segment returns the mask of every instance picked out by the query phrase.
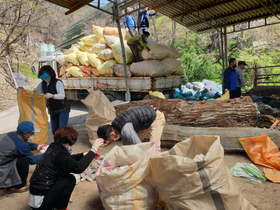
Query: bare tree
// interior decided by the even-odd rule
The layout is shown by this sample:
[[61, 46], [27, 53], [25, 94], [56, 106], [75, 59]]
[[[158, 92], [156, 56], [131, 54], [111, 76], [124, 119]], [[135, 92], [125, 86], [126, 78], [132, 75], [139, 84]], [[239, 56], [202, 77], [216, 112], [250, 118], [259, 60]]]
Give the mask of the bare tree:
[[28, 55], [29, 46], [24, 46], [29, 43], [28, 40], [31, 40], [33, 34], [37, 32], [44, 33], [47, 37], [44, 39], [48, 39], [49, 36], [60, 29], [58, 26], [58, 22], [64, 20], [58, 17], [61, 16], [65, 16], [63, 10], [58, 7], [48, 3], [46, 3], [42, 0], [12, 0], [8, 1], [1, 1], [0, 6], [0, 72], [5, 78], [6, 82], [15, 88], [13, 82], [12, 77], [7, 64], [6, 60], [7, 58], [14, 68], [16, 72], [19, 72], [19, 68], [21, 63]]

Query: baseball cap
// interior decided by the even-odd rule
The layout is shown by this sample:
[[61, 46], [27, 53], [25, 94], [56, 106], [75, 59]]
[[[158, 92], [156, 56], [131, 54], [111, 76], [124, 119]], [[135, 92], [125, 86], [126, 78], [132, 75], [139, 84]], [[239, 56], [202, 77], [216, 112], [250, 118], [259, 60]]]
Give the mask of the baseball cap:
[[29, 121], [24, 121], [20, 123], [17, 128], [17, 132], [21, 134], [24, 133], [32, 132], [36, 133], [40, 133], [41, 132], [40, 129], [35, 128], [33, 123]]
[[42, 79], [47, 79], [51, 77], [45, 70], [44, 73], [40, 76], [37, 78]]
[[245, 61], [240, 61], [239, 60], [238, 65], [247, 65]]

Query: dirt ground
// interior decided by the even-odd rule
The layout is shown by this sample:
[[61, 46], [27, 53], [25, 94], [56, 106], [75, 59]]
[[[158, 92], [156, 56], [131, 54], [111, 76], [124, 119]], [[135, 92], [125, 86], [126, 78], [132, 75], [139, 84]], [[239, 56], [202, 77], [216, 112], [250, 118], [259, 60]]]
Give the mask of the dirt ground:
[[[269, 209], [274, 210], [279, 209], [280, 204], [280, 200], [277, 199], [280, 188], [279, 184], [272, 183], [268, 181], [264, 184], [254, 184], [248, 183], [241, 178], [232, 177], [240, 188], [243, 195], [253, 205], [259, 210], [265, 210]], [[74, 202], [68, 204], [68, 209], [73, 210], [100, 210], [104, 209], [101, 202], [98, 191], [97, 186], [95, 181], [90, 182], [86, 181], [78, 183], [75, 188], [70, 199]], [[2, 210], [15, 210], [13, 209], [21, 210], [25, 210], [30, 209], [28, 206], [28, 192], [23, 193], [19, 194], [6, 194], [4, 190], [0, 190], [0, 201]], [[77, 144], [73, 148], [73, 152], [77, 153], [86, 151], [90, 149], [90, 144], [88, 141], [88, 136], [85, 128], [82, 124], [79, 126], [75, 126], [79, 133], [79, 138]], [[225, 162], [229, 169], [230, 168], [235, 165], [236, 162], [251, 162], [245, 153], [240, 153], [236, 154], [225, 154]], [[106, 147], [100, 149], [100, 154], [104, 154], [108, 152], [116, 145], [120, 146], [123, 144], [119, 141], [112, 143]], [[30, 166], [29, 179], [32, 174], [34, 170], [35, 166]], [[52, 137], [51, 136], [49, 140], [50, 142]], [[263, 169], [260, 166], [259, 169]]]
[[[280, 185], [266, 180], [265, 184], [252, 184], [247, 182], [241, 178], [233, 177], [234, 180], [240, 188], [243, 195], [247, 200], [259, 210], [265, 210], [269, 209], [274, 210], [280, 209], [280, 202], [277, 198], [280, 191]], [[91, 182], [85, 181], [79, 183], [75, 188], [70, 199], [74, 202], [68, 204], [68, 210], [100, 210], [104, 209], [101, 202], [95, 180]], [[79, 137], [77, 142], [73, 149], [74, 154], [90, 150], [91, 145], [88, 140], [88, 135], [85, 126], [86, 112], [83, 112], [84, 115], [80, 115], [79, 109], [77, 107], [77, 116], [72, 116], [69, 121], [71, 121], [70, 126], [74, 127], [79, 133]], [[1, 210], [26, 210], [30, 209], [28, 205], [28, 198], [29, 194], [28, 192], [17, 194], [6, 194], [4, 190], [0, 190], [0, 196]], [[229, 169], [238, 162], [251, 162], [244, 151], [243, 153], [225, 154], [225, 162]], [[111, 150], [116, 145], [121, 146], [123, 142], [117, 141], [99, 150], [100, 154], [103, 155]], [[30, 166], [28, 182], [35, 168], [34, 164], [33, 166]], [[48, 143], [52, 142], [53, 137], [49, 126], [49, 139]], [[264, 167], [257, 167], [261, 170]]]

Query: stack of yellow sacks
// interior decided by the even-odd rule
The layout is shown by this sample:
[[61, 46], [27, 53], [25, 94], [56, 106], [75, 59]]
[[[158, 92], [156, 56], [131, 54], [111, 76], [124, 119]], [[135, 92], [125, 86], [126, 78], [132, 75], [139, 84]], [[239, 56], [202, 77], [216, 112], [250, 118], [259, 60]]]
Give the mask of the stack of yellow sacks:
[[[70, 77], [84, 77], [113, 76], [114, 72], [111, 68], [114, 65], [123, 64], [122, 53], [120, 43], [120, 39], [116, 33], [117, 29], [116, 28], [106, 27], [104, 29], [98, 26], [93, 26], [94, 35], [90, 35], [82, 38], [78, 44], [79, 45], [74, 45], [67, 51], [67, 55], [62, 58], [70, 64], [66, 65], [63, 65], [60, 71], [60, 76], [65, 78]], [[125, 47], [126, 61], [127, 64], [131, 63], [133, 59], [131, 51], [127, 45], [126, 41], [124, 40]], [[125, 29], [122, 32], [124, 39], [125, 37]]]

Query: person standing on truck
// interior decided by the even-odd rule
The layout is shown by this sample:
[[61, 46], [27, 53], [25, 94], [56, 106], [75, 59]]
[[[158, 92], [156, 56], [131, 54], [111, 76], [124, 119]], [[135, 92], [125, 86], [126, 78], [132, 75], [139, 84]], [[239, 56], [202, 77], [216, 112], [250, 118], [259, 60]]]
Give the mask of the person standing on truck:
[[16, 132], [10, 132], [0, 140], [0, 188], [6, 188], [6, 193], [20, 193], [25, 192], [29, 190], [29, 185], [27, 185], [27, 179], [29, 171], [29, 164], [36, 164], [42, 158], [43, 154], [34, 156], [34, 154], [30, 151], [35, 150], [41, 150], [43, 145], [38, 145], [32, 142], [33, 138], [35, 137], [35, 133], [39, 133], [41, 131], [39, 129], [35, 128], [33, 123], [29, 121], [22, 121], [18, 126]]
[[141, 35], [143, 35], [144, 31], [147, 31], [148, 33], [149, 23], [149, 16], [153, 16], [157, 13], [149, 13], [149, 9], [150, 10], [147, 6], [144, 10], [139, 10], [138, 14], [138, 18], [137, 23], [138, 33]]
[[64, 86], [63, 85], [62, 81], [56, 78], [56, 76], [55, 72], [51, 66], [50, 65], [46, 65], [41, 67], [38, 74], [38, 78], [43, 80], [36, 88], [35, 90], [38, 90], [38, 94], [44, 94], [44, 96], [47, 100], [47, 106], [51, 119], [52, 133], [54, 134], [58, 128], [62, 127], [67, 126], [69, 117], [70, 107], [70, 103], [65, 96]]
[[142, 143], [142, 140], [150, 133], [151, 137], [149, 142], [156, 142], [158, 151], [161, 151], [161, 146], [160, 148], [161, 143], [160, 141], [164, 126], [166, 122], [164, 114], [155, 108], [151, 106], [137, 106], [139, 107], [134, 107], [127, 110], [123, 112], [113, 120], [112, 124], [108, 125], [100, 126], [97, 131], [98, 138], [102, 138], [105, 140], [112, 141], [117, 140], [121, 137], [124, 145], [130, 145]]
[[127, 43], [132, 52], [133, 56], [133, 62], [139, 62], [143, 60], [140, 56], [140, 52], [144, 49], [148, 51], [152, 56], [153, 54], [153, 53], [147, 45], [146, 38], [148, 38], [150, 34], [149, 32], [144, 32], [143, 35], [139, 35], [132, 37], [127, 40]]
[[71, 155], [70, 149], [76, 142], [78, 137], [78, 133], [74, 128], [68, 127], [61, 127], [56, 132], [54, 136], [54, 143], [51, 143], [41, 160], [36, 166], [36, 168], [30, 180], [29, 206], [33, 209], [43, 210], [60, 209], [58, 210], [66, 209], [68, 205], [70, 197], [76, 184], [76, 180], [73, 174], [69, 173], [82, 173], [87, 168], [94, 158], [100, 157], [101, 156], [97, 153], [100, 147], [104, 143], [104, 139], [97, 139], [88, 153], [82, 153], [74, 155]]
[[[131, 14], [127, 14], [129, 15], [124, 16], [123, 20], [125, 28], [126, 28], [129, 33], [130, 33], [131, 37], [134, 37], [136, 34], [136, 23], [133, 15]], [[131, 8], [129, 6], [127, 9], [127, 13], [131, 12]]]

